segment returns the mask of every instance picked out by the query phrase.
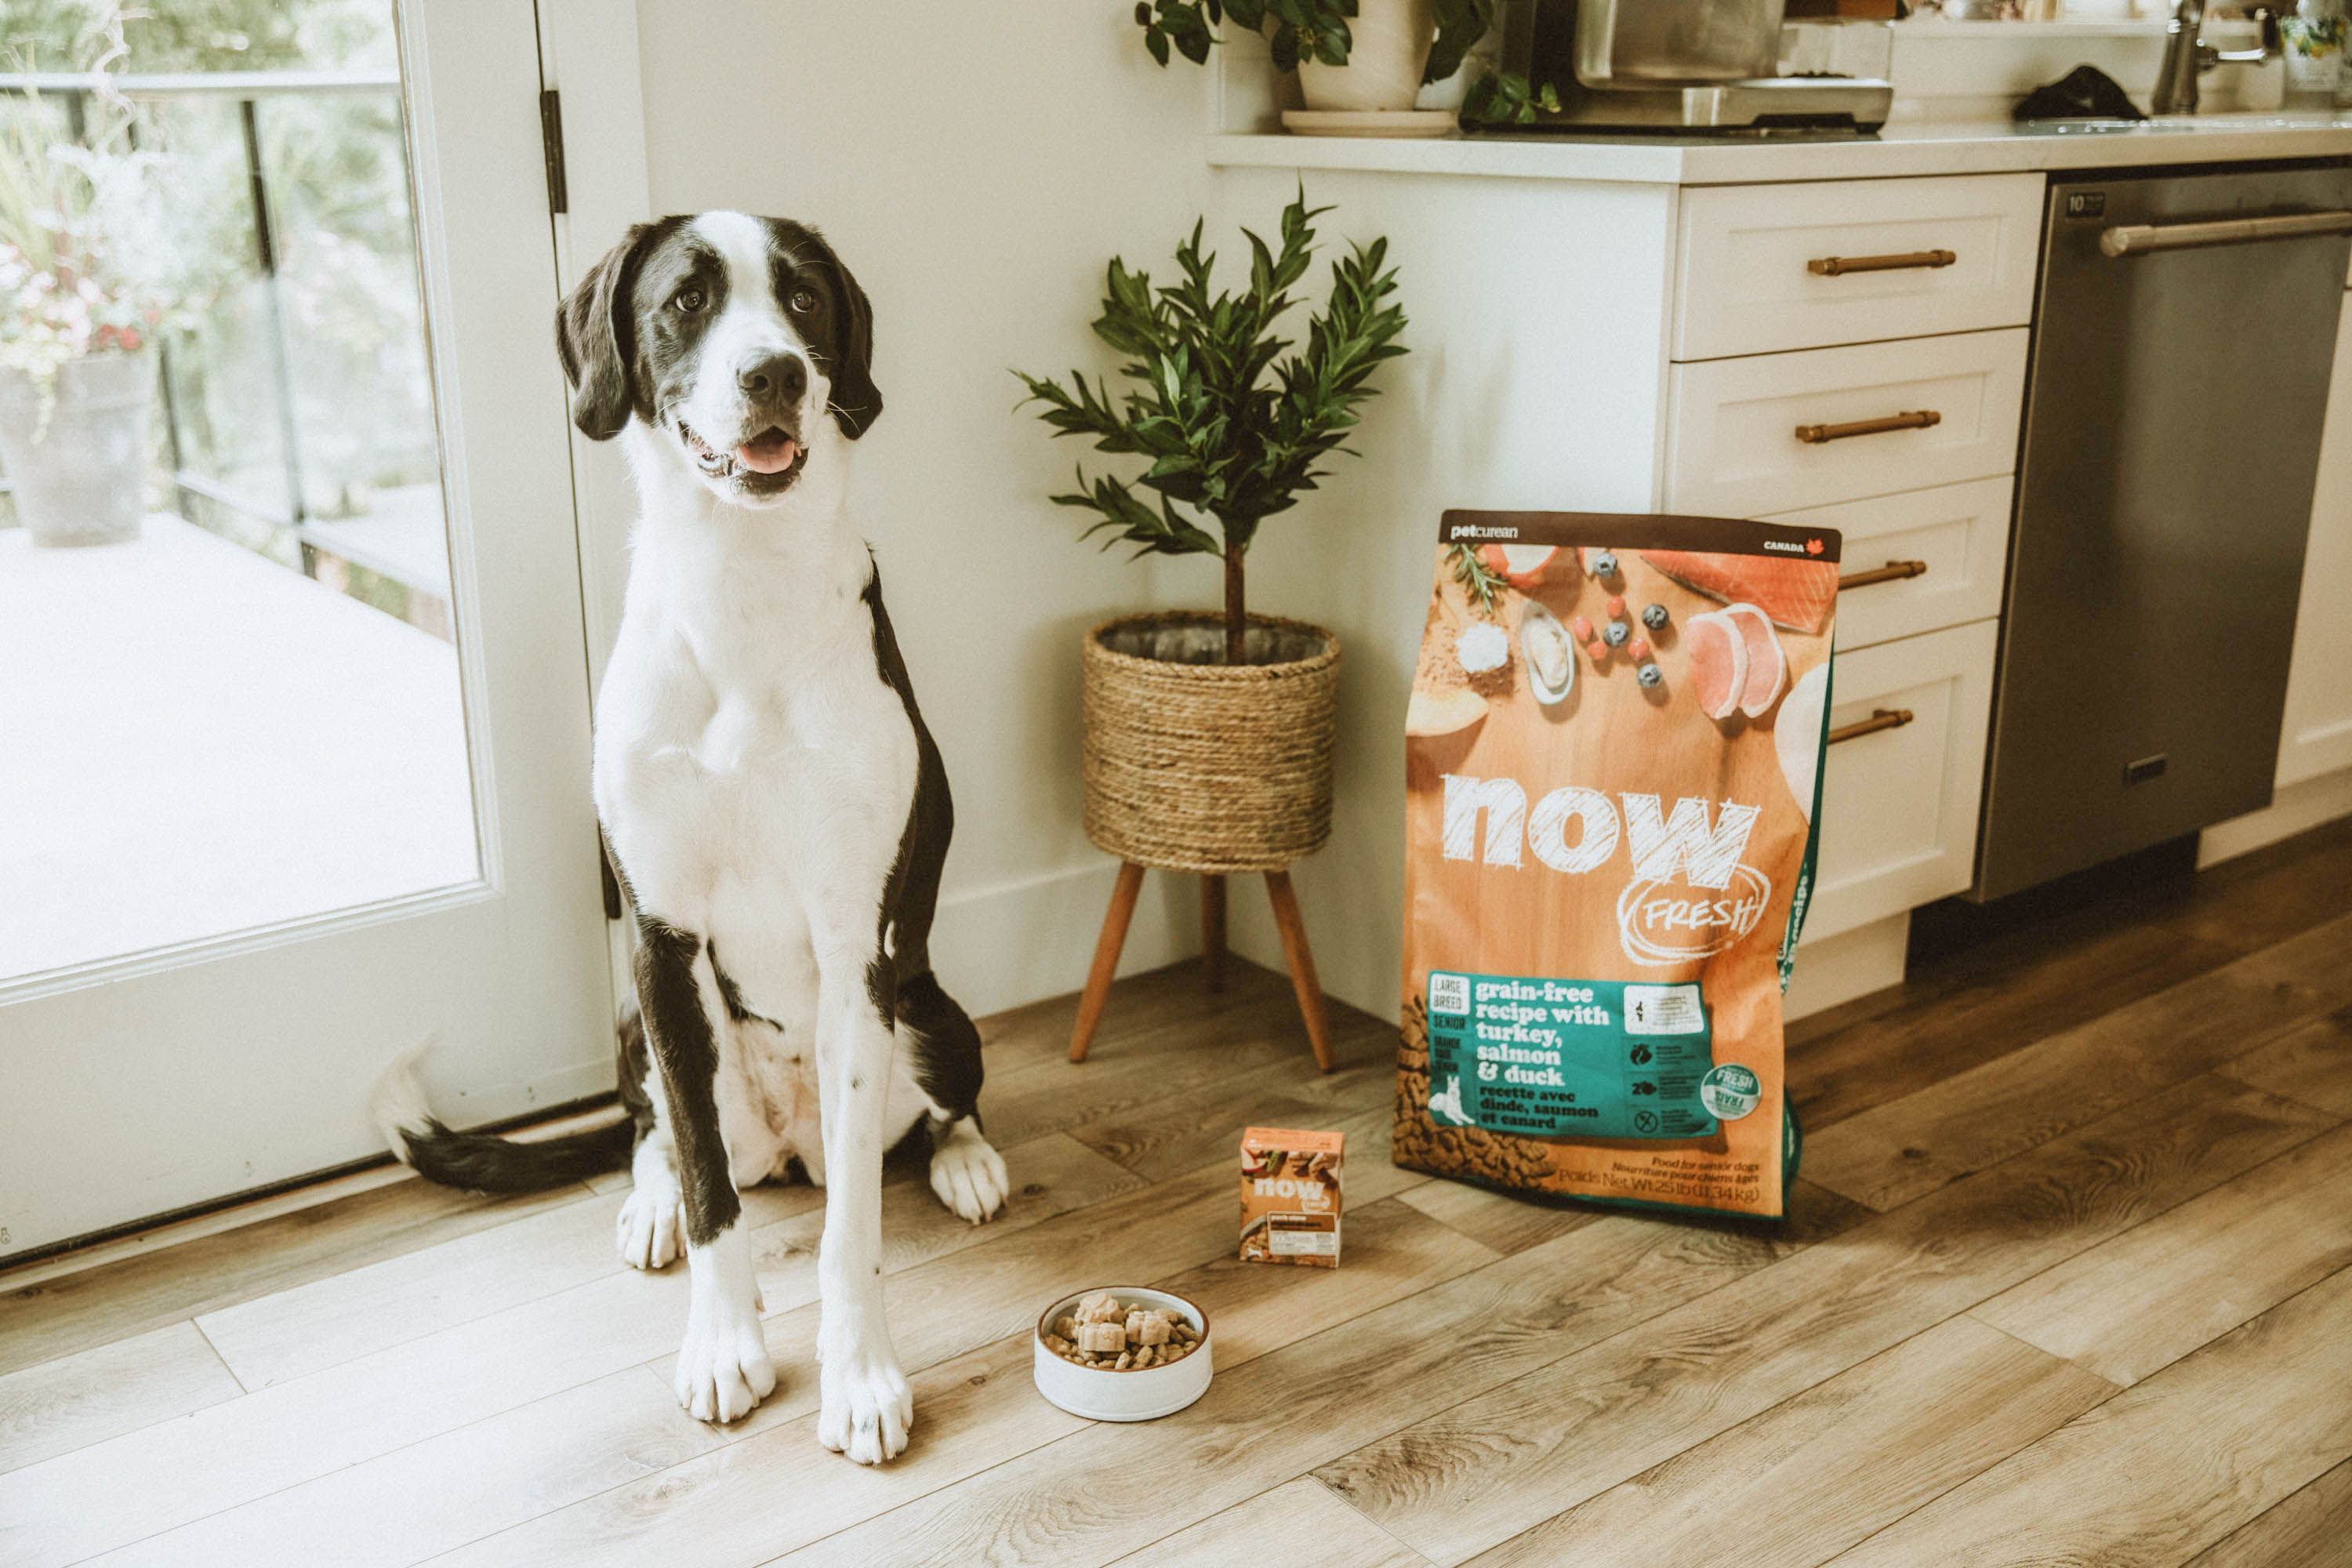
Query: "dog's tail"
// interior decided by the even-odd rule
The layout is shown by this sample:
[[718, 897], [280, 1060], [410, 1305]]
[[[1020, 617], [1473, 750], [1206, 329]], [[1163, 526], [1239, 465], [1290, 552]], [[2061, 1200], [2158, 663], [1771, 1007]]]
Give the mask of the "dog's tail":
[[432, 1113], [416, 1065], [429, 1047], [429, 1041], [403, 1053], [388, 1066], [370, 1096], [369, 1111], [394, 1156], [436, 1184], [484, 1193], [520, 1194], [549, 1189], [625, 1166], [632, 1155], [635, 1131], [630, 1116], [587, 1131], [534, 1142], [451, 1130]]

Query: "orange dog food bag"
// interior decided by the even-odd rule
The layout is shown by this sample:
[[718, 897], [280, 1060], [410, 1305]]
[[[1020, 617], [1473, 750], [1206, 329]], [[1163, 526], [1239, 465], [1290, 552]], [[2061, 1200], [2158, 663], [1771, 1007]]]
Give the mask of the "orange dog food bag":
[[1759, 1215], [1782, 1215], [1799, 1142], [1784, 1089], [1781, 994], [1812, 882], [1841, 540], [1831, 531], [1712, 518], [1449, 511], [1443, 521], [1407, 722], [1407, 868], [1403, 1015], [1393, 1153], [1401, 1165], [1496, 1186], [1631, 1205]]

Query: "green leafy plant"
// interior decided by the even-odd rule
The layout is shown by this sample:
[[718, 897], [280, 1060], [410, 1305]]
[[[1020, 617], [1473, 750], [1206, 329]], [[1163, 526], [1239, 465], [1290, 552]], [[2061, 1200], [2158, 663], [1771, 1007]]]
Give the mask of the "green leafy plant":
[[1558, 112], [1561, 107], [1556, 88], [1549, 82], [1533, 86], [1528, 78], [1513, 73], [1490, 71], [1482, 76], [1466, 92], [1462, 110], [1463, 120], [1492, 124], [1528, 124], [1534, 122], [1538, 110]]
[[1434, 0], [1436, 33], [1423, 78], [1425, 84], [1446, 80], [1459, 71], [1467, 54], [1494, 26], [1496, 0]]
[[[1228, 15], [1241, 28], [1267, 35], [1275, 65], [1282, 71], [1293, 70], [1304, 59], [1336, 67], [1347, 64], [1354, 39], [1347, 23], [1358, 15], [1357, 0], [1137, 0], [1134, 17], [1144, 30], [1146, 47], [1163, 68], [1176, 53], [1199, 65], [1220, 39], [1215, 30]], [[1436, 31], [1423, 81], [1442, 81], [1457, 72], [1468, 50], [1492, 28], [1496, 0], [1433, 0]]]
[[1135, 19], [1144, 29], [1147, 48], [1162, 67], [1169, 63], [1171, 50], [1196, 63], [1205, 63], [1212, 46], [1220, 40], [1213, 30], [1229, 14], [1236, 25], [1253, 32], [1266, 33], [1269, 19], [1274, 26], [1268, 37], [1276, 68], [1287, 72], [1306, 58], [1334, 66], [1345, 65], [1353, 41], [1347, 21], [1357, 14], [1356, 0], [1137, 0]]
[[1128, 358], [1118, 373], [1131, 386], [1116, 394], [1109, 379], [1071, 371], [1068, 384], [1015, 371], [1056, 436], [1089, 436], [1098, 452], [1149, 458], [1148, 467], [1131, 480], [1078, 470], [1076, 491], [1052, 497], [1054, 502], [1098, 514], [1087, 535], [1107, 530], [1145, 552], [1219, 554], [1223, 560], [1226, 659], [1242, 663], [1245, 626], [1244, 558], [1262, 520], [1291, 508], [1328, 470], [1318, 467], [1358, 424], [1357, 406], [1378, 392], [1368, 380], [1381, 363], [1407, 352], [1396, 340], [1406, 325], [1382, 237], [1334, 260], [1324, 310], [1310, 315], [1303, 348], [1276, 332], [1315, 249], [1312, 220], [1330, 208], [1307, 208], [1303, 192], [1282, 213], [1278, 249], [1244, 229], [1252, 258], [1245, 289], [1212, 292], [1214, 253], [1202, 253], [1201, 222], [1174, 253], [1181, 280], [1155, 288], [1149, 275], [1111, 259], [1096, 336]]

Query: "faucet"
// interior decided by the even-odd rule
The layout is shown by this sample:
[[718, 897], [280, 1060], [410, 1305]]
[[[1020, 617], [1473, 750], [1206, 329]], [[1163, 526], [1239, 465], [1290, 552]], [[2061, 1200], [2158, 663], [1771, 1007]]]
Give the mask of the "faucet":
[[2176, 0], [2168, 27], [2162, 64], [2151, 97], [2151, 107], [2155, 114], [2196, 113], [2199, 103], [2199, 77], [2222, 64], [2260, 64], [2284, 53], [2276, 13], [2265, 5], [2254, 8], [2253, 15], [2261, 28], [2260, 46], [2254, 49], [2226, 51], [2203, 44], [2200, 34], [2208, 0]]

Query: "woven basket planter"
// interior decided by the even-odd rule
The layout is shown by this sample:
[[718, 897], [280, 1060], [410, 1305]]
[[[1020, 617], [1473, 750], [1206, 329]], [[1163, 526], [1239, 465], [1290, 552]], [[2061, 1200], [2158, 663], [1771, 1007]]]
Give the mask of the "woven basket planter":
[[1120, 618], [1092, 629], [1084, 642], [1084, 826], [1093, 844], [1125, 861], [1154, 868], [1217, 874], [1276, 871], [1324, 845], [1330, 834], [1339, 644], [1332, 633], [1301, 621], [1251, 616], [1244, 666], [1224, 665], [1223, 618], [1208, 613], [1175, 612]]

